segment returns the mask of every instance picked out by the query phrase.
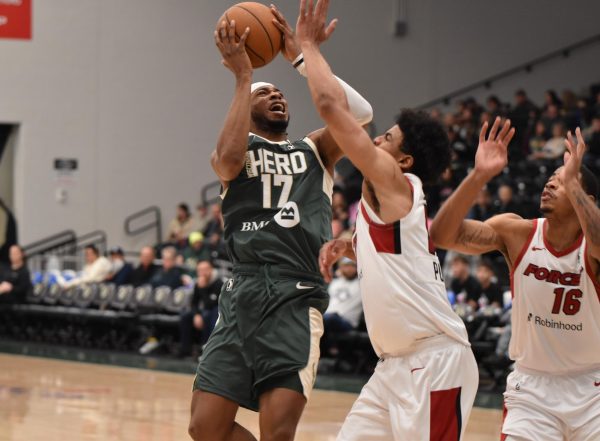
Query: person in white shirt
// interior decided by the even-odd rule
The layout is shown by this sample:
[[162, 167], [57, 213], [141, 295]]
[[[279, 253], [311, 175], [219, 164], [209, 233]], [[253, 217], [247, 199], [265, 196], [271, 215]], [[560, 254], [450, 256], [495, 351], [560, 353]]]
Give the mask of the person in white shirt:
[[61, 278], [59, 278], [58, 282], [62, 288], [69, 288], [87, 283], [95, 283], [104, 281], [111, 273], [112, 269], [112, 264], [106, 257], [101, 256], [96, 246], [92, 245], [88, 245], [84, 249], [86, 265], [84, 267], [80, 275], [68, 281]]
[[357, 328], [360, 322], [361, 316], [363, 311], [360, 288], [360, 283], [357, 276], [357, 267], [355, 262], [348, 258], [344, 258], [339, 261], [338, 270], [340, 275], [329, 284], [328, 291], [330, 298], [330, 303], [323, 317], [324, 327], [324, 333], [321, 343], [321, 349], [323, 354], [329, 353], [333, 355], [335, 345], [336, 337]]

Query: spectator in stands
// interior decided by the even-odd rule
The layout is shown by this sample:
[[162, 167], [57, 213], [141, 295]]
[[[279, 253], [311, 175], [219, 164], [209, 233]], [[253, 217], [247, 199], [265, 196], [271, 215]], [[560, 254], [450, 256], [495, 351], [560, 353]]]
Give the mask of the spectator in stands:
[[196, 208], [197, 215], [196, 218], [196, 231], [202, 232], [206, 227], [210, 219], [210, 218], [207, 206], [203, 204], [199, 204]]
[[222, 288], [223, 282], [219, 277], [217, 271], [208, 260], [202, 260], [197, 265], [197, 279], [194, 286], [194, 290], [191, 302], [191, 310], [182, 314], [180, 321], [180, 331], [181, 345], [178, 355], [182, 358], [191, 354], [194, 330], [200, 331], [200, 344], [204, 345], [208, 339], [213, 330], [218, 317], [218, 299]]
[[198, 262], [211, 259], [211, 253], [209, 245], [204, 243], [204, 236], [201, 232], [197, 231], [190, 234], [189, 239], [189, 244], [178, 257], [178, 264], [182, 266], [188, 273], [195, 274]]
[[571, 130], [573, 131], [583, 123], [579, 118], [579, 111], [577, 105], [577, 96], [573, 91], [569, 89], [565, 89], [562, 94], [562, 101], [561, 116], [567, 130]]
[[348, 332], [358, 327], [362, 313], [362, 305], [356, 263], [347, 257], [340, 260], [338, 269], [339, 277], [337, 277], [329, 284], [328, 291], [330, 298], [330, 303], [323, 317], [324, 327], [324, 335], [322, 341], [322, 348], [324, 353], [330, 353], [335, 343], [335, 337]]
[[588, 151], [584, 159], [585, 162], [588, 167], [597, 174], [600, 174], [600, 113], [592, 118], [591, 129], [588, 135], [587, 143]]
[[167, 237], [168, 242], [179, 246], [183, 246], [185, 245], [190, 234], [197, 229], [195, 220], [191, 217], [188, 205], [185, 203], [180, 203], [177, 208], [177, 216], [169, 222]]
[[483, 188], [480, 192], [478, 196], [475, 204], [472, 208], [469, 217], [471, 219], [483, 221], [487, 220], [495, 214], [495, 210], [493, 204], [492, 198], [490, 192], [488, 188]]
[[564, 123], [560, 122], [556, 122], [552, 128], [552, 137], [548, 140], [540, 153], [534, 156], [535, 159], [548, 159], [550, 160], [562, 158], [566, 148], [565, 143], [565, 139], [566, 133]]
[[109, 252], [109, 258], [111, 262], [111, 272], [106, 279], [106, 282], [114, 283], [118, 286], [132, 283], [131, 282], [133, 271], [133, 266], [129, 263], [125, 261], [124, 253], [121, 247], [113, 247]]
[[342, 191], [338, 190], [334, 190], [332, 197], [332, 206], [333, 218], [338, 220], [342, 223], [343, 229], [348, 228], [348, 217], [349, 219], [348, 210], [348, 205], [346, 201], [345, 197]]
[[503, 294], [499, 286], [495, 281], [496, 277], [493, 266], [488, 260], [482, 260], [477, 267], [476, 276], [481, 288], [481, 294], [478, 302], [481, 307], [489, 305], [499, 308], [503, 308]]
[[133, 271], [131, 279], [131, 282], [135, 287], [150, 283], [150, 282], [160, 267], [154, 263], [155, 257], [155, 253], [153, 247], [146, 246], [140, 250], [139, 264]]
[[535, 125], [534, 136], [531, 137], [529, 141], [529, 155], [528, 159], [532, 160], [543, 156], [543, 149], [549, 139], [547, 135], [546, 127], [542, 121], [537, 121]]
[[594, 116], [600, 116], [600, 90], [596, 95], [593, 110], [594, 108], [593, 112]]
[[57, 275], [57, 281], [61, 287], [68, 288], [88, 283], [98, 283], [103, 281], [108, 277], [111, 272], [111, 262], [105, 257], [100, 255], [99, 251], [95, 245], [87, 245], [84, 249], [85, 259], [86, 263], [80, 275], [66, 282], [60, 275]]
[[466, 302], [475, 310], [478, 308], [478, 301], [481, 294], [481, 287], [476, 278], [471, 275], [470, 268], [470, 263], [467, 257], [459, 254], [452, 259], [451, 266], [452, 278], [450, 282], [450, 288], [454, 293], [456, 298], [459, 303]]
[[521, 208], [519, 204], [514, 201], [514, 197], [513, 188], [507, 183], [503, 183], [498, 187], [497, 194], [498, 198], [496, 202], [496, 214], [509, 213], [521, 213]]
[[17, 243], [17, 226], [15, 217], [11, 211], [1, 198], [0, 201], [0, 263], [10, 264], [9, 253], [9, 248]]
[[560, 110], [558, 106], [554, 105], [549, 105], [545, 112], [542, 115], [539, 121], [543, 123], [545, 128], [545, 133], [551, 136], [554, 125], [558, 123], [564, 122], [560, 115]]
[[555, 106], [558, 110], [562, 105], [561, 101], [556, 92], [552, 89], [547, 89], [544, 95], [544, 105], [542, 110], [544, 114], [545, 114], [550, 106]]
[[162, 266], [155, 273], [149, 282], [153, 287], [166, 286], [170, 287], [172, 290], [183, 286], [184, 282], [183, 278], [184, 274], [183, 270], [180, 267], [176, 266], [176, 261], [177, 251], [175, 247], [168, 246], [162, 250]]
[[509, 113], [509, 117], [513, 126], [516, 130], [515, 135], [511, 144], [509, 147], [510, 149], [509, 159], [513, 161], [521, 159], [527, 146], [528, 133], [528, 129], [530, 126], [530, 121], [536, 117], [537, 113], [537, 108], [529, 99], [525, 91], [521, 89], [516, 91], [515, 96], [515, 105]]
[[203, 232], [204, 236], [212, 241], [213, 240], [212, 236], [216, 234], [221, 236], [223, 232], [223, 222], [221, 210], [221, 205], [218, 203], [216, 203], [211, 206], [211, 212], [210, 219], [207, 224]]
[[494, 121], [498, 116], [503, 117], [504, 115], [504, 111], [502, 103], [496, 95], [492, 95], [488, 97], [486, 102], [487, 106], [487, 111], [490, 116], [490, 121]]
[[32, 288], [30, 275], [27, 267], [25, 263], [25, 257], [23, 251], [17, 244], [10, 246], [9, 253], [10, 264], [0, 264], [0, 304], [7, 304], [24, 303], [27, 294]]

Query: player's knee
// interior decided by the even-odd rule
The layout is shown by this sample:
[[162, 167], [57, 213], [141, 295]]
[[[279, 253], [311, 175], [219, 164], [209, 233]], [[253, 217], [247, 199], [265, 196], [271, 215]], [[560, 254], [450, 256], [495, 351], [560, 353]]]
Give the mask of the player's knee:
[[216, 427], [210, 423], [210, 419], [204, 418], [200, 415], [193, 415], [188, 428], [188, 432], [191, 438], [195, 441], [217, 441], [219, 440]]
[[262, 431], [261, 436], [261, 441], [293, 441], [295, 436], [296, 428], [295, 424], [287, 423], [289, 424], [280, 424], [275, 427], [267, 429]]

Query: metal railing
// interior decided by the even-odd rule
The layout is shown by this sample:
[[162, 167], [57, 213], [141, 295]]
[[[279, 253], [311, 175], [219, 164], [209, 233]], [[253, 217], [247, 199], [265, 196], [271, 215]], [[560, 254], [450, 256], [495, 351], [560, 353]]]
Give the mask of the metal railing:
[[[125, 219], [124, 228], [127, 235], [131, 236], [138, 235], [151, 230], [156, 230], [156, 243], [158, 244], [162, 243], [162, 218], [160, 208], [156, 206], [151, 206], [132, 214]], [[135, 226], [133, 225], [138, 222], [143, 224], [139, 226]], [[148, 222], [143, 222], [140, 220], [145, 218]]]
[[568, 58], [574, 51], [593, 44], [600, 42], [600, 33], [539, 57], [499, 73], [456, 90], [418, 106], [419, 109], [426, 109], [441, 104], [446, 105], [450, 104], [451, 100], [459, 96], [462, 96], [480, 88], [490, 89], [494, 82], [523, 72], [527, 73], [531, 73], [536, 66], [551, 60], [558, 58]]
[[30, 258], [37, 255], [41, 255], [51, 253], [61, 255], [74, 254], [77, 246], [77, 238], [76, 233], [72, 230], [65, 230], [24, 246], [23, 250], [26, 256]]
[[78, 252], [84, 249], [87, 245], [92, 245], [96, 246], [98, 250], [101, 255], [105, 254], [107, 250], [107, 237], [106, 233], [102, 230], [95, 230], [95, 231], [82, 235], [77, 238], [77, 244], [76, 251]]
[[[220, 181], [214, 181], [204, 186], [201, 190], [202, 205], [207, 206], [213, 204], [220, 201], [221, 184]], [[214, 197], [210, 195], [217, 189], [217, 193]]]

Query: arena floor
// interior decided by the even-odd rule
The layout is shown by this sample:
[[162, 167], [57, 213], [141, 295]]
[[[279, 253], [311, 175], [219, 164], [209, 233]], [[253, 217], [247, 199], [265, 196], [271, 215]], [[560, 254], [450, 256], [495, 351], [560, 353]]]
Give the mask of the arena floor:
[[[192, 376], [188, 374], [169, 373], [140, 369], [117, 367], [16, 355], [0, 354], [0, 441], [16, 441], [42, 439], [49, 441], [120, 440], [168, 441], [189, 439], [187, 432]], [[298, 430], [296, 441], [333, 441], [356, 395], [350, 393], [316, 390], [305, 412]], [[501, 410], [475, 408], [468, 425], [466, 441], [495, 441], [499, 440]], [[257, 415], [241, 409], [237, 420], [257, 434]]]

